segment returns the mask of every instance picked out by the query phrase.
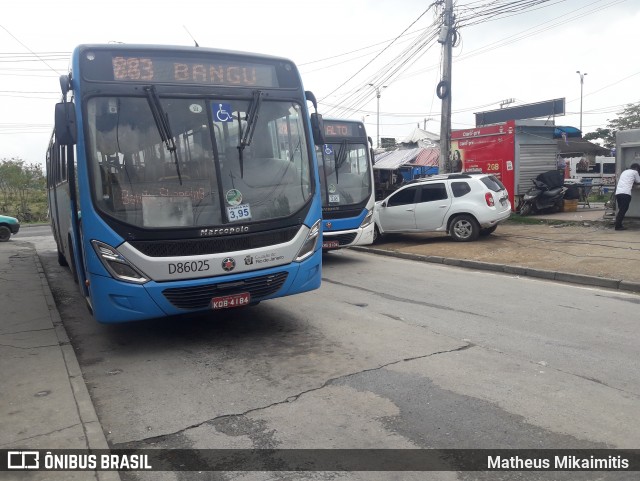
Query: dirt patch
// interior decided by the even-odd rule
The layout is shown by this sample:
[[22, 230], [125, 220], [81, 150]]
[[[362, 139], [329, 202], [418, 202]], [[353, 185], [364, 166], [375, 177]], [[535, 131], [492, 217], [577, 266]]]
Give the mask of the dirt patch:
[[640, 282], [640, 229], [631, 229], [624, 231], [616, 231], [606, 224], [528, 224], [506, 223], [499, 226], [493, 234], [474, 242], [462, 243], [455, 242], [445, 234], [399, 234], [384, 236], [376, 248], [422, 255], [471, 260], [569, 273], [580, 274], [633, 282]]

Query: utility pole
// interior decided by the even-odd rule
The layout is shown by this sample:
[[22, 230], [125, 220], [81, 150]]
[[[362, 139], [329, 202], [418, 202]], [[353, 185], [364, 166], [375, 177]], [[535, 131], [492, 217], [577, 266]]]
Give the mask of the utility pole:
[[582, 133], [582, 124], [583, 104], [583, 90], [584, 78], [587, 74], [586, 72], [584, 73], [579, 72], [581, 71], [576, 71], [577, 75], [578, 73], [580, 77], [580, 130]]
[[[380, 148], [380, 133], [379, 135], [380, 127], [380, 98], [381, 96], [380, 92], [380, 88], [370, 83], [368, 85], [374, 88], [376, 92], [377, 102], [377, 148]], [[387, 87], [388, 86], [382, 86], [383, 89]]]
[[452, 60], [453, 22], [453, 0], [445, 0], [445, 8], [443, 16], [443, 21], [438, 42], [443, 44], [443, 69], [441, 82], [438, 84], [436, 93], [442, 101], [441, 116], [440, 145], [439, 173], [447, 173], [451, 171], [451, 162], [449, 161], [450, 151], [451, 129], [451, 124]]

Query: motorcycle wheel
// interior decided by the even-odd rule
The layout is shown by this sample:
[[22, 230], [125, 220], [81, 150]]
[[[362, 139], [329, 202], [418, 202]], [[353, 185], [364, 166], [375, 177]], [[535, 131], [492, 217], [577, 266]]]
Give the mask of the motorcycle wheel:
[[563, 198], [556, 202], [555, 207], [555, 211], [558, 212], [562, 212], [563, 210]]
[[520, 210], [520, 214], [521, 216], [525, 216], [531, 214], [533, 209], [532, 210], [532, 205], [528, 203], [524, 203], [526, 204], [523, 204]]

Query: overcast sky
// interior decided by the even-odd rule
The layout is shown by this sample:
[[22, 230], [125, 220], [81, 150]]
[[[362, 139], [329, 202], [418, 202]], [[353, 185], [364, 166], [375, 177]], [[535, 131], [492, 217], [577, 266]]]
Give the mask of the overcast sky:
[[[193, 45], [192, 35], [202, 47], [249, 51], [287, 57], [298, 64], [306, 90], [314, 91], [324, 115], [363, 119], [374, 142], [378, 133], [375, 87], [380, 91], [379, 137], [404, 138], [418, 125], [439, 134], [441, 102], [434, 93], [441, 76], [440, 66], [442, 49], [433, 38], [435, 16], [441, 9], [429, 8], [431, 1], [405, 0], [394, 2], [375, 0], [285, 0], [228, 2], [184, 0], [178, 1], [22, 0], [3, 4], [0, 29], [0, 159], [18, 157], [28, 162], [42, 163], [52, 129], [54, 104], [60, 99], [58, 76], [67, 72], [71, 52], [77, 44], [114, 42]], [[514, 99], [513, 106], [559, 98], [566, 98], [566, 115], [555, 119], [557, 125], [580, 126], [580, 77], [575, 71], [585, 72], [583, 90], [583, 132], [602, 127], [628, 104], [640, 101], [640, 0], [550, 0], [522, 13], [493, 19], [479, 16], [491, 2], [500, 6], [534, 1], [454, 0], [459, 27], [457, 45], [453, 50], [452, 129], [474, 127], [474, 112], [498, 109], [502, 101]]]

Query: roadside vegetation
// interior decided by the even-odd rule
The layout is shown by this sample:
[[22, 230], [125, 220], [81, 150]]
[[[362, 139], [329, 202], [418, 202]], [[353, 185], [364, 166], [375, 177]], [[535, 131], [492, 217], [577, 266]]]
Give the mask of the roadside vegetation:
[[597, 128], [594, 132], [590, 132], [583, 135], [583, 138], [590, 141], [597, 140], [605, 147], [610, 149], [616, 147], [616, 132], [620, 130], [636, 129], [640, 127], [640, 102], [626, 105], [622, 111], [617, 113], [618, 117], [614, 119], [609, 120], [606, 128]]
[[47, 219], [46, 178], [43, 170], [43, 166], [39, 164], [28, 164], [19, 158], [8, 159], [4, 158], [0, 160], [0, 214], [16, 217], [22, 223], [45, 222]]

